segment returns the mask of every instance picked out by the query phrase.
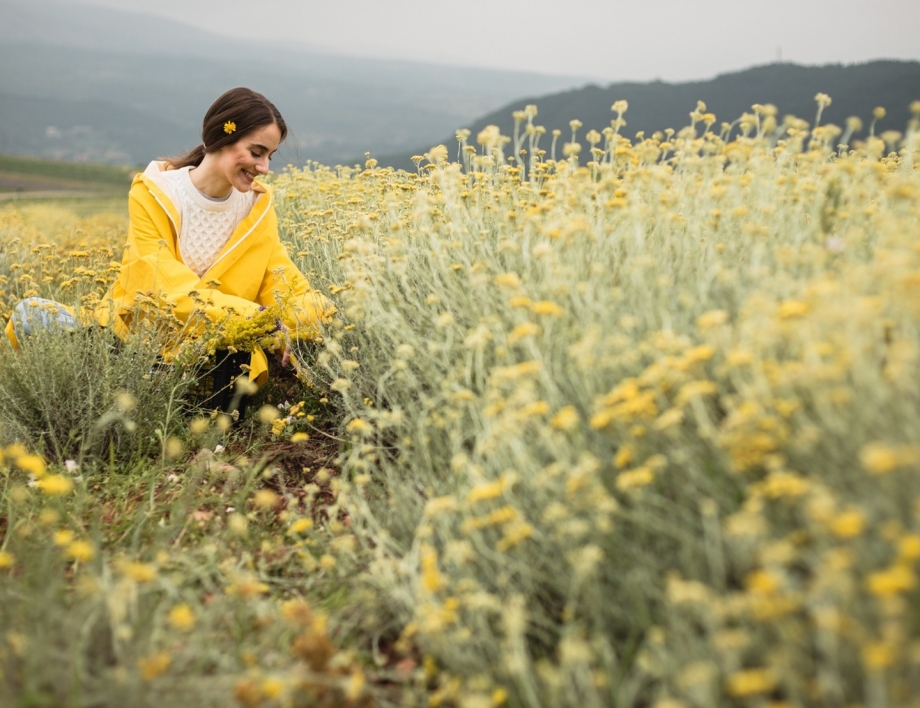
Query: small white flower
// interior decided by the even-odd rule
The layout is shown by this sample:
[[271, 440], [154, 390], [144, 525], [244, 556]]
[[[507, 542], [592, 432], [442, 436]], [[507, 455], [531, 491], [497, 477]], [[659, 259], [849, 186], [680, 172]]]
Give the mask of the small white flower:
[[225, 509], [227, 513], [231, 513], [235, 511], [235, 507], [229, 506]]
[[225, 448], [224, 447], [224, 446], [219, 444], [215, 447], [214, 451], [215, 453], [219, 453], [223, 452]]
[[178, 476], [175, 474], [169, 474], [167, 477], [167, 481], [172, 482], [174, 482], [178, 480]]
[[79, 467], [78, 463], [75, 460], [67, 459], [64, 464], [66, 471], [72, 474], [78, 471]]

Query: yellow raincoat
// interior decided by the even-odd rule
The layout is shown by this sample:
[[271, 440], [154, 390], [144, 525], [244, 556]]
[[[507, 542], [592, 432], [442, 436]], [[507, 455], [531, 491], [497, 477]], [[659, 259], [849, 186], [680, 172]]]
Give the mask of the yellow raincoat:
[[[103, 326], [111, 326], [122, 337], [127, 333], [138, 294], [149, 293], [172, 306], [177, 319], [185, 322], [204, 307], [204, 316], [217, 323], [233, 314], [248, 316], [284, 299], [283, 322], [299, 336], [316, 334], [319, 323], [327, 320], [335, 310], [329, 301], [311, 288], [307, 280], [291, 260], [279, 238], [271, 188], [255, 182], [251, 188], [259, 194], [248, 216], [241, 221], [206, 273], [200, 277], [182, 262], [178, 242], [181, 215], [170, 184], [161, 177], [167, 164], [154, 161], [134, 179], [129, 195], [129, 231], [119, 276], [91, 317]], [[250, 378], [260, 383], [267, 378], [267, 359], [260, 349], [252, 354]], [[16, 343], [10, 322], [5, 333]]]

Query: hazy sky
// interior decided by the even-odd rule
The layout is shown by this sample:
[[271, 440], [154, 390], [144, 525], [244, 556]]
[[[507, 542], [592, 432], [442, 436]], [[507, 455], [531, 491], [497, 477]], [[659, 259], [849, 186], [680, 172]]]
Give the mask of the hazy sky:
[[242, 0], [161, 0], [142, 4], [134, 0], [80, 0], [94, 4], [161, 15], [241, 39], [240, 50], [246, 52], [246, 38], [301, 42], [335, 53], [593, 77], [603, 80], [694, 79], [774, 61], [778, 58], [803, 64], [850, 63], [879, 58], [920, 59], [920, 0], [510, 0]]

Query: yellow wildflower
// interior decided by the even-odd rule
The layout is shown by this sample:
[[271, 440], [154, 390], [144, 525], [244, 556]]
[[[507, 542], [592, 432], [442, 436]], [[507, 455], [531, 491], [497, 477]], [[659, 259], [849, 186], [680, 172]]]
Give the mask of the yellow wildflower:
[[60, 547], [66, 546], [74, 539], [74, 532], [69, 529], [62, 529], [55, 532], [52, 537], [52, 540], [54, 544]]
[[280, 496], [274, 491], [267, 489], [259, 489], [253, 496], [253, 502], [256, 507], [260, 509], [270, 509], [276, 506], [280, 501]]
[[278, 677], [268, 677], [262, 681], [261, 688], [261, 692], [264, 697], [270, 700], [278, 698], [283, 692], [285, 687], [283, 682]]
[[314, 527], [313, 521], [309, 518], [300, 518], [295, 521], [288, 527], [288, 535], [300, 535]]
[[914, 534], [907, 534], [900, 539], [898, 549], [898, 554], [901, 559], [908, 561], [912, 561], [920, 558], [920, 535]]
[[737, 671], [729, 676], [726, 683], [727, 692], [733, 697], [741, 697], [770, 692], [777, 684], [776, 678], [771, 670], [764, 668]]
[[920, 451], [914, 446], [891, 446], [884, 443], [871, 443], [864, 446], [860, 452], [860, 460], [863, 466], [870, 474], [877, 475], [886, 474], [900, 467], [905, 467], [916, 463], [920, 457]]
[[280, 417], [280, 413], [277, 407], [270, 405], [265, 405], [260, 408], [258, 414], [259, 420], [264, 424], [268, 425]]
[[623, 472], [618, 475], [616, 479], [616, 486], [619, 491], [626, 491], [641, 488], [650, 484], [654, 481], [654, 471], [649, 467], [644, 465], [632, 470]]
[[691, 381], [683, 385], [677, 395], [676, 402], [678, 406], [684, 405], [692, 399], [701, 396], [715, 394], [718, 390], [716, 386], [712, 381], [704, 380]]
[[157, 576], [157, 569], [154, 564], [130, 561], [124, 561], [120, 563], [118, 568], [122, 575], [139, 583], [152, 582]]
[[888, 597], [916, 588], [917, 580], [915, 575], [909, 567], [898, 564], [888, 569], [870, 574], [866, 582], [869, 592], [875, 596]]
[[579, 424], [579, 417], [577, 411], [574, 406], [569, 405], [562, 408], [558, 411], [550, 418], [549, 423], [550, 427], [557, 430], [570, 430]]
[[15, 462], [16, 466], [40, 479], [45, 474], [46, 468], [46, 463], [40, 456], [32, 454], [23, 454], [15, 457]]
[[891, 665], [894, 661], [896, 656], [896, 649], [887, 642], [871, 642], [864, 647], [862, 651], [863, 664], [871, 671], [877, 671]]
[[170, 625], [177, 629], [186, 631], [192, 628], [195, 624], [196, 620], [193, 612], [190, 606], [186, 603], [182, 603], [173, 607], [168, 614], [168, 621]]
[[348, 432], [362, 434], [367, 434], [373, 431], [373, 426], [366, 421], [360, 418], [355, 418], [346, 425], [346, 429]]
[[505, 487], [505, 482], [501, 479], [491, 483], [482, 483], [473, 487], [467, 495], [467, 499], [469, 503], [473, 504], [500, 496], [503, 492]]
[[146, 681], [152, 681], [166, 672], [171, 664], [171, 657], [168, 652], [162, 651], [157, 653], [146, 656], [138, 660], [137, 664], [142, 677]]
[[67, 494], [73, 490], [74, 484], [70, 478], [62, 475], [50, 475], [39, 480], [37, 484], [45, 493], [51, 496], [62, 496]]
[[421, 549], [421, 557], [420, 561], [421, 569], [421, 579], [423, 588], [429, 592], [435, 592], [444, 586], [444, 580], [437, 566], [437, 551], [428, 544], [422, 544]]
[[94, 547], [88, 541], [82, 540], [76, 540], [65, 547], [65, 554], [70, 558], [79, 562], [89, 562], [95, 555]]
[[724, 310], [712, 310], [706, 312], [699, 316], [696, 320], [697, 327], [701, 329], [710, 329], [721, 325], [727, 322], [729, 317], [728, 312]]
[[531, 311], [535, 314], [546, 315], [556, 317], [561, 317], [564, 313], [564, 309], [552, 301], [546, 300], [536, 302], [531, 305]]
[[232, 583], [226, 588], [226, 594], [230, 596], [237, 596], [245, 600], [252, 599], [258, 595], [267, 593], [270, 590], [268, 585], [248, 576], [242, 576]]
[[792, 319], [804, 317], [810, 309], [807, 303], [794, 300], [788, 300], [781, 303], [779, 309], [779, 315], [781, 319]]
[[831, 520], [830, 527], [833, 534], [843, 539], [852, 538], [861, 534], [865, 527], [865, 518], [861, 511], [853, 509], [849, 511], [843, 512], [837, 515]]

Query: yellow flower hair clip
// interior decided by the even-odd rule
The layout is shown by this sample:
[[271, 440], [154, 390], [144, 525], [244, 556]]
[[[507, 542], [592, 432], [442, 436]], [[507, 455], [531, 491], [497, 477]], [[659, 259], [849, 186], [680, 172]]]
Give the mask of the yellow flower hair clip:
[[226, 134], [231, 134], [236, 131], [236, 126], [235, 122], [229, 121], [224, 123], [223, 129]]

